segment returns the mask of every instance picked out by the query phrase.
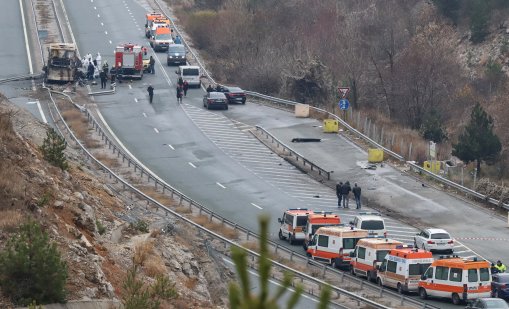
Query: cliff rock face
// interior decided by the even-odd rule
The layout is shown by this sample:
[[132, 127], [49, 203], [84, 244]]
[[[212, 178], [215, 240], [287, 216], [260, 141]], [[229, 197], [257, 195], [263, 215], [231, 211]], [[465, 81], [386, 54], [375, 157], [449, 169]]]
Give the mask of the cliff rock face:
[[[68, 300], [121, 299], [122, 285], [126, 271], [136, 262], [140, 265], [141, 278], [149, 284], [157, 275], [166, 274], [174, 283], [179, 296], [169, 304], [165, 304], [164, 308], [223, 308], [227, 300], [226, 284], [231, 278], [230, 273], [224, 270], [222, 265], [209, 256], [203, 239], [197, 238], [197, 232], [161, 214], [126, 206], [134, 203], [118, 194], [102, 180], [103, 174], [95, 171], [80, 157], [80, 153], [70, 147], [66, 150], [69, 163], [69, 171], [62, 171], [45, 161], [38, 149], [44, 139], [47, 127], [36, 120], [26, 111], [18, 109], [2, 96], [0, 100], [0, 201], [0, 251], [16, 230], [29, 217], [38, 222], [57, 245], [68, 266], [69, 274], [67, 284]], [[150, 232], [142, 234], [129, 227], [129, 223], [140, 219], [148, 223]], [[0, 308], [14, 307], [4, 294], [0, 299]], [[171, 233], [161, 233], [161, 227], [172, 225]], [[141, 252], [146, 253], [142, 262], [134, 257]]]

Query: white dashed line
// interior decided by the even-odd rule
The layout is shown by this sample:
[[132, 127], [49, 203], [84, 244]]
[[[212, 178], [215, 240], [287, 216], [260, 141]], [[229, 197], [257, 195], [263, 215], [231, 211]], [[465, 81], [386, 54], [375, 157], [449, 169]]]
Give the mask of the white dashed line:
[[142, 115], [146, 118], [147, 117], [146, 113], [143, 112]]
[[94, 6], [94, 10], [97, 10], [97, 7]]
[[253, 203], [250, 203], [251, 205], [261, 210], [262, 208], [263, 210], [263, 208]]
[[217, 185], [224, 189], [227, 188], [221, 184], [222, 183], [216, 182]]
[[157, 133], [159, 133], [159, 130], [156, 128], [154, 128], [154, 131]]
[[167, 146], [173, 150], [175, 150], [175, 149], [171, 144], [167, 144], [169, 145]]
[[188, 162], [189, 165], [194, 168], [198, 168], [191, 162]]
[[109, 40], [109, 44], [112, 44], [112, 42], [113, 41]]
[[136, 98], [133, 99], [135, 100], [133, 101], [138, 102], [138, 99]]
[[97, 14], [97, 17], [100, 18], [100, 14]]
[[130, 84], [128, 85], [129, 89], [132, 89], [132, 86]]
[[104, 26], [104, 24], [105, 23], [101, 22], [101, 26]]
[[106, 30], [105, 32], [106, 36], [108, 33]]

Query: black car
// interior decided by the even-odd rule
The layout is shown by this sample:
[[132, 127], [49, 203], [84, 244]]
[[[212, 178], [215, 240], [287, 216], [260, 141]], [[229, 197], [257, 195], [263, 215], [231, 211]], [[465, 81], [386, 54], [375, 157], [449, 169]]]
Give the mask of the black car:
[[496, 273], [492, 275], [492, 281], [491, 285], [492, 289], [492, 296], [496, 298], [500, 298], [507, 299], [509, 300], [509, 273]]
[[228, 102], [226, 97], [224, 93], [220, 92], [208, 92], [205, 96], [204, 94], [203, 102], [203, 106], [207, 108], [208, 109], [214, 108], [218, 108], [228, 110]]
[[232, 104], [233, 103], [245, 104], [246, 102], [246, 95], [245, 91], [238, 87], [230, 86], [220, 86], [215, 90], [218, 90], [226, 95], [227, 99], [228, 99], [228, 103]]
[[187, 63], [185, 46], [182, 44], [170, 44], [168, 48], [167, 57], [167, 66], [179, 64], [185, 65]]

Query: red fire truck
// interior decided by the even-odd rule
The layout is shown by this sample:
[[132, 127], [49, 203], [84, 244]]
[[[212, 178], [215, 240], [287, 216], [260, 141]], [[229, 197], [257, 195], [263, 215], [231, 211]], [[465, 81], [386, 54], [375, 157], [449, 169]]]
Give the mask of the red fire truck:
[[143, 76], [143, 46], [130, 43], [120, 45], [115, 48], [115, 62], [112, 73], [116, 74], [118, 79], [135, 78], [141, 79]]

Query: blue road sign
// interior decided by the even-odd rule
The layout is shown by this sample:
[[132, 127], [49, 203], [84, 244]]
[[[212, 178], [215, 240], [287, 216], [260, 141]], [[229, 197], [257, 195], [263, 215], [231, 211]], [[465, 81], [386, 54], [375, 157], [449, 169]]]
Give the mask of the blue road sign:
[[347, 110], [349, 107], [349, 101], [346, 99], [341, 99], [338, 104], [338, 105], [341, 110]]

